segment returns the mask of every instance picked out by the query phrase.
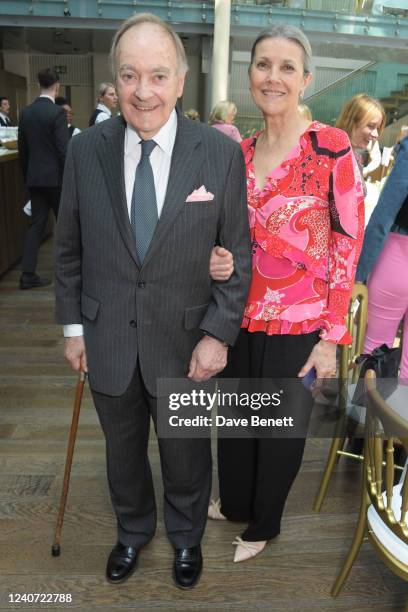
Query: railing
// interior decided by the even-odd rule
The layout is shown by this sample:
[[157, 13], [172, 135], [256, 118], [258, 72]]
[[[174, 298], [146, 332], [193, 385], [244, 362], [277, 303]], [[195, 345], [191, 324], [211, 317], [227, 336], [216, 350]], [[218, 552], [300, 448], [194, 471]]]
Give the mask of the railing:
[[232, 0], [233, 5], [268, 5], [272, 8], [278, 7], [316, 11], [323, 11], [339, 13], [356, 14], [368, 15], [372, 14], [379, 15], [393, 15], [399, 17], [408, 17], [408, 5], [406, 0], [394, 0], [392, 6], [388, 6], [388, 3], [382, 4], [373, 0]]
[[339, 112], [344, 102], [356, 94], [363, 92], [368, 94], [374, 96], [376, 83], [376, 72], [369, 70], [376, 65], [376, 61], [371, 61], [366, 64], [352, 71], [332, 83], [315, 94], [303, 100], [309, 107], [312, 113], [313, 118], [317, 119], [325, 123], [334, 124], [339, 114]]
[[[359, 93], [365, 93], [381, 100], [394, 97], [392, 92], [404, 89], [408, 82], [408, 65], [390, 63], [382, 63], [370, 62], [338, 80], [316, 94], [304, 100], [311, 110], [313, 117], [325, 123], [334, 124], [344, 103], [353, 96]], [[401, 100], [400, 109], [388, 109], [386, 104], [387, 124], [408, 111], [402, 107], [405, 100]]]

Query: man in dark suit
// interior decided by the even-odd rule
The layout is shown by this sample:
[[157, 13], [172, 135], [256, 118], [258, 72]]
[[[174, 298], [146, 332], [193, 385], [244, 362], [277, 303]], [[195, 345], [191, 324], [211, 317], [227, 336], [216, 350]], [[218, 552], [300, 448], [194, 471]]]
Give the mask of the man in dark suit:
[[[150, 416], [157, 425], [157, 379], [179, 378], [204, 381], [219, 373], [227, 363], [227, 346], [234, 343], [240, 328], [250, 277], [250, 251], [244, 162], [240, 145], [202, 123], [189, 121], [174, 109], [178, 98], [182, 95], [187, 66], [183, 44], [170, 27], [152, 14], [139, 14], [125, 22], [115, 36], [111, 52], [122, 114], [72, 138], [67, 158], [56, 241], [56, 314], [66, 336], [65, 356], [75, 370], [88, 370], [93, 397], [107, 443], [108, 480], [118, 526], [118, 540], [109, 557], [106, 572], [109, 582], [121, 582], [135, 569], [139, 551], [153, 537], [156, 525], [156, 512], [151, 472], [147, 456]], [[205, 526], [211, 486], [211, 440], [158, 438], [164, 487], [164, 516], [167, 533], [175, 551], [173, 578], [179, 588], [191, 588], [198, 580], [202, 569], [201, 542]], [[216, 242], [234, 252], [235, 273], [226, 283], [211, 282], [208, 269], [211, 250]]]
[[61, 107], [55, 105], [55, 98], [59, 89], [59, 78], [56, 72], [48, 68], [41, 70], [38, 74], [38, 80], [41, 90], [40, 96], [30, 105], [22, 111], [19, 122], [18, 142], [19, 158], [25, 181], [30, 194], [32, 212], [25, 240], [22, 261], [22, 274], [20, 278], [20, 289], [27, 289], [48, 285], [51, 281], [39, 277], [36, 273], [37, 257], [50, 209], [52, 209], [57, 219], [60, 198], [64, 163], [69, 136], [65, 112]]
[[8, 98], [1, 95], [0, 100], [0, 127], [11, 127], [12, 123], [9, 117], [10, 107], [10, 103]]

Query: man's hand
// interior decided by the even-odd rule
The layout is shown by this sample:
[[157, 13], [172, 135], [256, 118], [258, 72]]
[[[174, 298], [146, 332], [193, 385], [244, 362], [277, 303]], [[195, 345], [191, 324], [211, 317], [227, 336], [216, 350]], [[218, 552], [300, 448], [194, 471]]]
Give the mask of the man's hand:
[[83, 336], [74, 336], [65, 338], [64, 355], [65, 358], [68, 362], [73, 370], [86, 372], [88, 371], [85, 345]]
[[227, 347], [220, 341], [209, 336], [204, 336], [198, 343], [194, 349], [192, 355], [189, 368], [188, 377], [196, 382], [206, 381], [217, 374], [225, 368], [227, 361]]
[[215, 246], [212, 250], [210, 259], [209, 272], [212, 279], [216, 281], [228, 281], [234, 270], [233, 254], [226, 249], [220, 246]]

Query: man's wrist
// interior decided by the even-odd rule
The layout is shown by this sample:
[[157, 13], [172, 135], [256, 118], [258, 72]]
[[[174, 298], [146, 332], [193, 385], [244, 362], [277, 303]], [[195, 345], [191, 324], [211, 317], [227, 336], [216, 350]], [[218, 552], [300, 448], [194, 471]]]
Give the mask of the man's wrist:
[[228, 349], [229, 347], [228, 343], [227, 343], [223, 340], [219, 338], [213, 334], [207, 331], [205, 331], [203, 330], [204, 335], [210, 337], [219, 341], [224, 347]]
[[78, 336], [83, 336], [83, 325], [81, 324], [69, 324], [63, 326], [63, 331], [65, 339], [66, 338]]

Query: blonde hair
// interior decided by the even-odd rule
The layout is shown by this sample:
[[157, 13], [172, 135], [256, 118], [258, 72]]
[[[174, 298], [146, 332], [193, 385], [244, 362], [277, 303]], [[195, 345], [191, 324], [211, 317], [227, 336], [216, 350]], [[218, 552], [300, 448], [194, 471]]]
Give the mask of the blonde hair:
[[310, 109], [307, 105], [303, 104], [299, 104], [298, 107], [298, 112], [301, 117], [308, 120], [312, 121], [312, 114]]
[[178, 72], [184, 74], [188, 71], [188, 64], [184, 47], [182, 42], [179, 36], [167, 23], [157, 16], [150, 13], [140, 13], [132, 16], [122, 23], [119, 29], [116, 33], [113, 39], [110, 51], [109, 58], [111, 69], [114, 76], [116, 79], [116, 55], [117, 47], [121, 38], [125, 32], [134, 27], [146, 24], [153, 24], [161, 28], [164, 32], [168, 34], [172, 40], [176, 51], [178, 67]]
[[221, 101], [214, 107], [210, 115], [209, 120], [209, 124], [212, 125], [217, 122], [225, 122], [226, 119], [229, 113], [233, 112], [237, 113], [237, 108], [234, 102], [228, 101]]
[[340, 128], [346, 131], [350, 139], [355, 128], [359, 125], [370, 115], [375, 111], [379, 111], [382, 116], [381, 124], [378, 129], [379, 136], [384, 129], [386, 118], [384, 108], [378, 100], [366, 94], [357, 94], [345, 103], [336, 122], [336, 127]]
[[200, 116], [197, 110], [192, 108], [184, 112], [184, 115], [191, 120], [198, 121], [200, 120]]
[[109, 88], [111, 88], [115, 89], [115, 85], [113, 83], [107, 82], [103, 82], [99, 84], [97, 90], [97, 97], [100, 98], [104, 96]]

